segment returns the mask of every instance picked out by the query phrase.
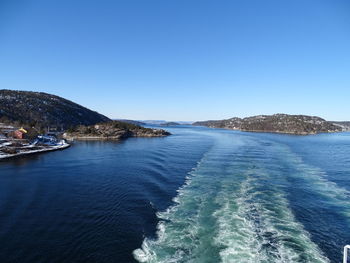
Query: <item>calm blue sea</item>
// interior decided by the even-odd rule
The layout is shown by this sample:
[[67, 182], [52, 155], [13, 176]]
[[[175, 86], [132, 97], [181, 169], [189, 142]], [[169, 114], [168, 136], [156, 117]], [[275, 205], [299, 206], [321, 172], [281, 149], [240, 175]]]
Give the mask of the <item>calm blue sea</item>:
[[167, 128], [174, 135], [164, 138], [133, 138], [120, 142], [76, 142], [71, 149], [0, 162], [0, 262], [40, 263], [83, 262], [199, 262], [341, 262], [343, 245], [350, 244], [350, 133], [328, 134], [309, 136], [298, 136], [241, 132], [225, 130], [182, 126]]

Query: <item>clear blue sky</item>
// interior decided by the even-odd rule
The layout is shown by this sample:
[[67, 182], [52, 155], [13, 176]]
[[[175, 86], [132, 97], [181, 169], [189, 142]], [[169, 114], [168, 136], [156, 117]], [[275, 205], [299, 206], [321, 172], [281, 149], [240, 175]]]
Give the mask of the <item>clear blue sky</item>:
[[326, 0], [245, 0], [213, 1], [197, 0], [128, 0], [122, 1], [90, 0], [0, 0], [0, 88], [49, 92], [67, 98], [113, 118], [185, 120], [221, 119], [236, 116], [242, 117], [251, 115], [281, 113], [317, 115], [331, 120], [350, 120], [350, 1]]

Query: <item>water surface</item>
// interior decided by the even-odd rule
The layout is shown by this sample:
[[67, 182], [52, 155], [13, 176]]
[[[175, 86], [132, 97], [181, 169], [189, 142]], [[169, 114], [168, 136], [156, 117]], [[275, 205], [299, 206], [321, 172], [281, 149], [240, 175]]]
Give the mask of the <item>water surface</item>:
[[67, 150], [0, 162], [0, 262], [244, 262], [340, 262], [342, 247], [350, 241], [350, 133], [309, 136], [295, 136], [272, 134], [246, 133], [215, 129], [184, 127], [168, 128], [174, 135], [164, 138], [134, 138], [121, 142], [79, 142]]

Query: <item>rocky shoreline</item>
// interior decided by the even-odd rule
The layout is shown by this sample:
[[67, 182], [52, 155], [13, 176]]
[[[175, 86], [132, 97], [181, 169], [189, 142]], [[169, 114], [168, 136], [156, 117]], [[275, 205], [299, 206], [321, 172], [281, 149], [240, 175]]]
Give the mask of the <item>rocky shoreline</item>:
[[132, 137], [164, 137], [170, 135], [170, 133], [162, 129], [155, 129], [147, 128], [134, 124], [117, 121], [113, 121], [109, 122], [93, 125], [89, 126], [79, 126], [75, 128], [69, 130], [63, 134], [63, 137], [68, 140], [120, 140]]

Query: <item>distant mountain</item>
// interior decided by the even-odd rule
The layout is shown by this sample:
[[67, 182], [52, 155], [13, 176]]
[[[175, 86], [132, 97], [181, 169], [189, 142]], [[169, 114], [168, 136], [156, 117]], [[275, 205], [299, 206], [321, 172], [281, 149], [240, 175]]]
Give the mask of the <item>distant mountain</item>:
[[128, 123], [141, 126], [146, 125], [146, 123], [141, 121], [132, 120], [126, 119], [115, 119], [115, 121], [125, 122]]
[[192, 125], [193, 121], [175, 121], [181, 125]]
[[165, 123], [168, 121], [162, 120], [141, 120], [140, 122], [150, 125], [160, 125]]
[[165, 122], [167, 123], [162, 123], [161, 126], [177, 126], [182, 124], [175, 122]]
[[50, 94], [39, 92], [4, 90], [0, 90], [0, 120], [9, 119], [7, 120], [28, 124], [40, 126], [56, 126], [66, 128], [78, 125], [90, 125], [111, 120], [109, 118], [66, 99]]
[[298, 115], [276, 114], [274, 115], [260, 115], [241, 119], [236, 117], [224, 120], [216, 120], [196, 122], [192, 125], [200, 126], [204, 126], [216, 128], [224, 128], [244, 131], [265, 132], [270, 132], [294, 134], [298, 134], [302, 135], [307, 134], [313, 134], [327, 132], [337, 132], [342, 131], [342, 128], [319, 117], [314, 116]]
[[179, 125], [190, 125], [194, 122], [190, 121], [174, 121], [158, 120], [142, 120], [139, 122], [145, 123], [143, 124], [154, 125], [163, 125], [169, 123], [177, 123]]

